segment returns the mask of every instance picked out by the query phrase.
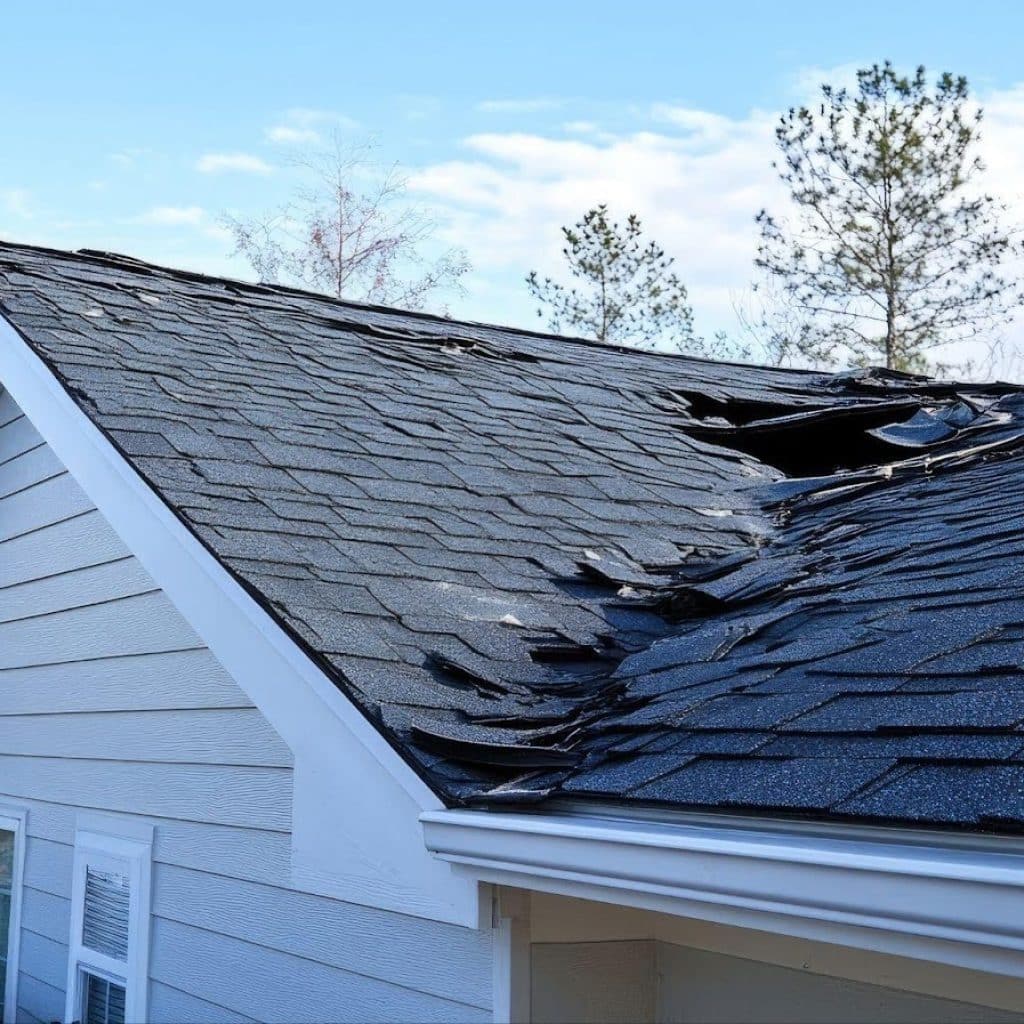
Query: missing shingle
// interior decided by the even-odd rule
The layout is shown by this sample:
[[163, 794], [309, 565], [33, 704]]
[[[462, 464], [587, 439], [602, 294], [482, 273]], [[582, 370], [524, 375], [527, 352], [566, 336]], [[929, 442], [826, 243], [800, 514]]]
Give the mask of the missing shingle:
[[873, 434], [873, 430], [909, 420], [921, 407], [917, 399], [909, 398], [890, 402], [868, 403], [797, 412], [739, 423], [727, 417], [725, 423], [705, 422], [683, 423], [683, 430], [691, 436], [721, 446], [744, 452], [792, 477], [815, 476], [880, 464], [892, 459], [894, 446], [884, 438]]
[[[794, 405], [768, 401], [730, 397], [721, 398], [691, 390], [674, 389], [662, 393], [674, 403], [682, 403], [688, 415], [695, 420], [717, 422], [735, 426], [741, 426], [758, 420], [787, 415], [795, 411]], [[826, 408], [818, 405], [803, 405], [799, 408], [804, 411]]]

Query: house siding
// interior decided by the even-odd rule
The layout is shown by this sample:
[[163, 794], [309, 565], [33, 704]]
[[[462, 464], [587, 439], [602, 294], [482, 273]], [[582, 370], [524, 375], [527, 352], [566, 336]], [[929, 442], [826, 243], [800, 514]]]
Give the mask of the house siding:
[[59, 1021], [64, 1015], [75, 820], [80, 810], [136, 815], [155, 825], [149, 998], [151, 1021], [481, 1020], [490, 1018], [492, 940], [487, 933], [298, 892], [290, 884], [292, 760], [290, 751], [149, 577], [5, 392], [0, 395], [0, 803], [29, 809], [17, 1019], [27, 1021]]

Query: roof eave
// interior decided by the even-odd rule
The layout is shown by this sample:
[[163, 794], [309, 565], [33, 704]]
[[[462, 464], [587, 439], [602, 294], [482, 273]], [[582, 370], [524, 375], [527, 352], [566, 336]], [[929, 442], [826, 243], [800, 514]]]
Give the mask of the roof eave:
[[820, 825], [801, 827], [783, 823], [723, 820], [677, 815], [663, 820], [568, 810], [550, 815], [440, 809], [421, 814], [427, 849], [477, 881], [635, 907], [674, 915], [854, 947], [1024, 978], [1024, 848], [1013, 839]]

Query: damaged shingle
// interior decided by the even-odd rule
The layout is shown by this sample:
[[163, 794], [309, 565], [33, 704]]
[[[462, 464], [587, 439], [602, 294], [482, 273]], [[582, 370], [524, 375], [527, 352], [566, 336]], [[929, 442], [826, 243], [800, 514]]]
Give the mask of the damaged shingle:
[[76, 255], [0, 245], [0, 309], [153, 488], [448, 802], [506, 805], [564, 796], [722, 810], [1024, 831], [1024, 390], [1008, 385], [961, 385], [875, 369], [833, 375], [716, 364], [342, 303], [304, 293], [174, 273], [111, 254]]

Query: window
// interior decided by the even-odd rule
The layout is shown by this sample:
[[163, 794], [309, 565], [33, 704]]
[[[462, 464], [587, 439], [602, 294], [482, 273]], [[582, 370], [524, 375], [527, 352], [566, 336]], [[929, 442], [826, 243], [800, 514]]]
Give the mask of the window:
[[126, 994], [124, 986], [116, 982], [85, 971], [83, 977], [84, 988], [83, 997], [82, 1020], [83, 1024], [125, 1024]]
[[117, 820], [82, 817], [76, 831], [66, 1020], [91, 1024], [130, 1024], [146, 1018], [149, 938], [150, 873], [152, 840], [152, 827]]
[[20, 916], [22, 877], [24, 858], [25, 812], [0, 808], [0, 1023], [14, 1020], [17, 1002], [18, 958], [20, 935]]

